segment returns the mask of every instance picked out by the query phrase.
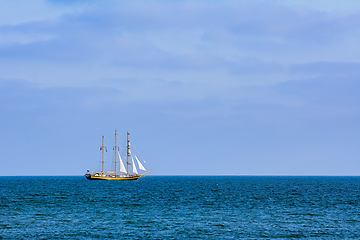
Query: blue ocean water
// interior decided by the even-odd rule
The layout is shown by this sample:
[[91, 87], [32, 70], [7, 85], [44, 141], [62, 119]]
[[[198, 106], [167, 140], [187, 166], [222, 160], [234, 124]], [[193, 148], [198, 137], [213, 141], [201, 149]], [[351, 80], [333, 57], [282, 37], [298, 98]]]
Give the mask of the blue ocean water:
[[251, 239], [288, 238], [349, 239], [360, 238], [360, 177], [275, 177], [231, 176], [147, 176], [136, 181], [90, 181], [80, 177], [0, 177], [0, 239], [24, 239], [28, 238], [45, 239], [63, 238], [80, 239], [137, 239], [141, 238], [160, 239], [181, 239], [185, 238], [216, 239], [227, 239], [240, 238]]

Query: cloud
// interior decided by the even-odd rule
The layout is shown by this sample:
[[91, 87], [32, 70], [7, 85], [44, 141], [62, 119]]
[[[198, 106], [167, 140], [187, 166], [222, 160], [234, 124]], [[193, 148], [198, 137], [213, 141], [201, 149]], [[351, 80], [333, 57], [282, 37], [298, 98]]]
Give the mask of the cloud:
[[[110, 5], [104, 4], [79, 12], [65, 14], [56, 19], [36, 21], [15, 25], [3, 25], [0, 30], [5, 36], [10, 33], [34, 36], [34, 42], [29, 44], [19, 44], [7, 43], [2, 46], [2, 57], [28, 58], [69, 61], [81, 58], [85, 61], [97, 62], [97, 58], [101, 60], [106, 59], [136, 67], [141, 66], [147, 67], [153, 58], [152, 67], [167, 69], [177, 65], [185, 55], [190, 65], [195, 63], [190, 61], [199, 57], [194, 66], [202, 67], [197, 62], [206, 62], [209, 58], [218, 59], [215, 63], [222, 62], [231, 64], [231, 59], [237, 55], [244, 57], [250, 56], [269, 61], [284, 62], [284, 54], [295, 55], [302, 51], [313, 51], [316, 47], [323, 49], [324, 44], [328, 46], [340, 42], [349, 37], [359, 37], [357, 28], [360, 17], [359, 13], [343, 14], [322, 12], [304, 8], [300, 10], [292, 7], [269, 3], [249, 2], [226, 2], [221, 3], [211, 2], [175, 2], [171, 3], [153, 2], [118, 3]], [[188, 38], [189, 34], [193, 36], [192, 41], [181, 41]], [[214, 63], [204, 65], [213, 69]], [[157, 38], [157, 35], [168, 38], [166, 40]], [[274, 54], [270, 59], [269, 54]], [[290, 59], [295, 62], [295, 57]], [[44, 36], [43, 39], [36, 36]], [[18, 54], [23, 51], [23, 55]]]
[[[1, 145], [13, 150], [17, 160], [33, 155], [32, 160], [41, 166], [54, 151], [59, 151], [53, 142], [70, 151], [56, 155], [58, 162], [84, 158], [82, 154], [88, 150], [88, 145], [98, 143], [94, 136], [102, 136], [103, 132], [118, 126], [144, 135], [148, 152], [155, 159], [157, 169], [167, 161], [182, 162], [181, 166], [194, 164], [194, 159], [206, 159], [216, 166], [219, 159], [240, 169], [248, 162], [247, 173], [271, 173], [266, 169], [270, 163], [286, 163], [291, 158], [287, 173], [295, 173], [304, 159], [317, 161], [318, 167], [332, 156], [342, 156], [343, 149], [349, 149], [347, 159], [358, 159], [358, 150], [359, 90], [360, 36], [359, 31], [360, 11], [348, 2], [338, 11], [325, 10], [343, 4], [332, 1], [324, 3], [320, 0], [305, 3], [297, 1], [105, 1], [37, 1], [34, 5], [20, 1], [0, 2], [0, 97]], [[228, 169], [210, 170], [213, 174], [227, 173]], [[38, 154], [34, 149], [45, 148], [45, 154]], [[57, 167], [65, 173], [67, 169], [59, 163]], [[165, 147], [162, 152], [154, 151], [160, 145]], [[23, 152], [16, 148], [19, 144], [25, 146]], [[272, 168], [272, 173], [278, 173], [276, 164]], [[80, 144], [82, 155], [75, 147]], [[257, 172], [257, 166], [267, 166]], [[337, 167], [341, 161], [333, 160]], [[218, 146], [221, 139], [226, 143]], [[13, 166], [5, 169], [17, 169]], [[21, 136], [21, 143], [16, 137]]]
[[346, 77], [357, 76], [357, 78], [360, 74], [360, 63], [348, 62], [311, 62], [313, 63], [297, 64], [291, 66], [291, 71], [295, 73], [303, 73], [316, 74], [324, 76], [328, 75], [335, 76], [341, 76]]
[[[173, 95], [176, 90], [187, 88], [181, 82], [171, 83], [161, 80], [146, 82], [135, 79], [108, 79], [108, 84], [122, 86], [122, 91], [104, 87], [41, 87], [22, 80], [0, 81], [0, 109], [2, 132], [0, 140], [7, 158], [22, 162], [19, 168], [11, 160], [2, 167], [2, 175], [30, 174], [81, 174], [91, 161], [100, 141], [100, 136], [106, 134], [108, 143], [114, 127], [121, 131], [128, 130], [138, 139], [135, 143], [159, 174], [180, 174], [187, 169], [184, 166], [196, 166], [188, 174], [320, 174], [337, 174], [334, 170], [325, 171], [318, 167], [330, 157], [339, 156], [339, 152], [345, 147], [354, 154], [342, 155], [341, 162], [348, 162], [356, 156], [357, 138], [358, 134], [354, 128], [358, 122], [359, 105], [354, 105], [357, 113], [339, 112], [335, 114], [327, 114], [329, 110], [343, 110], [352, 105], [341, 101], [337, 105], [324, 98], [337, 93], [339, 87], [343, 86], [339, 78], [330, 87], [326, 79], [308, 79], [267, 86], [251, 86], [232, 89], [228, 98], [216, 96], [198, 99], [170, 98], [155, 100], [148, 97], [140, 98], [151, 88], [158, 88]], [[360, 86], [358, 81], [344, 90], [355, 89], [348, 95], [359, 99], [356, 89]], [[317, 170], [308, 171], [304, 168], [293, 168], [310, 161]], [[121, 101], [140, 88], [138, 96], [128, 103]], [[198, 169], [205, 160], [212, 167], [202, 170]], [[228, 170], [225, 165], [232, 165], [243, 170]], [[298, 102], [309, 97], [317, 99], [317, 103], [313, 101]], [[281, 168], [268, 168], [270, 160], [272, 165], [280, 164]], [[218, 159], [222, 159], [221, 167], [217, 167]], [[162, 145], [162, 152], [153, 151]], [[340, 165], [336, 160], [331, 160], [336, 165]], [[329, 152], [328, 145], [334, 146]], [[52, 156], [50, 166], [48, 156]], [[344, 168], [344, 173], [352, 172]], [[334, 98], [343, 97], [343, 93]], [[325, 103], [318, 102], [325, 99]], [[22, 146], [19, 152], [18, 145]]]

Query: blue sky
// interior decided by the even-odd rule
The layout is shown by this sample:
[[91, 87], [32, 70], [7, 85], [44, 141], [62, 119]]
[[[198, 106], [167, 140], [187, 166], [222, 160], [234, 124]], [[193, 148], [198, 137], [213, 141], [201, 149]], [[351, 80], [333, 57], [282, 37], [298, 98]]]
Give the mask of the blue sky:
[[[101, 136], [105, 135], [106, 146], [113, 146], [115, 127], [119, 132], [119, 138], [125, 143], [126, 131], [130, 131], [132, 142], [157, 175], [227, 175], [358, 175], [360, 164], [360, 1], [275, 1], [249, 1], [89, 1], [0, 0], [0, 175], [81, 175], [89, 168], [94, 171], [99, 161]], [[112, 157], [110, 150], [106, 156], [109, 165]]]

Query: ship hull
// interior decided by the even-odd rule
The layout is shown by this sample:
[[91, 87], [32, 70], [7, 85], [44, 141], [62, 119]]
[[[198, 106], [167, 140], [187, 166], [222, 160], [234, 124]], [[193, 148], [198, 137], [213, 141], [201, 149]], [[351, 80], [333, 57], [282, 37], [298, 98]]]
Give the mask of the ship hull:
[[124, 181], [133, 180], [137, 180], [142, 176], [116, 176], [116, 177], [111, 175], [105, 176], [96, 176], [88, 174], [85, 174], [85, 177], [89, 180], [117, 180]]

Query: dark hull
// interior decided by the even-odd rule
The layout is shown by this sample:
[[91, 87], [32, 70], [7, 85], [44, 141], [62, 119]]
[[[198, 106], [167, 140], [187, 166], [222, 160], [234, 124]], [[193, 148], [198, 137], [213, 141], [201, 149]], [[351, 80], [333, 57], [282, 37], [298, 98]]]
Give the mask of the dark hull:
[[106, 175], [104, 176], [97, 176], [90, 174], [85, 174], [84, 176], [89, 180], [114, 180], [121, 181], [138, 180], [141, 176], [142, 175], [138, 175], [122, 176]]

